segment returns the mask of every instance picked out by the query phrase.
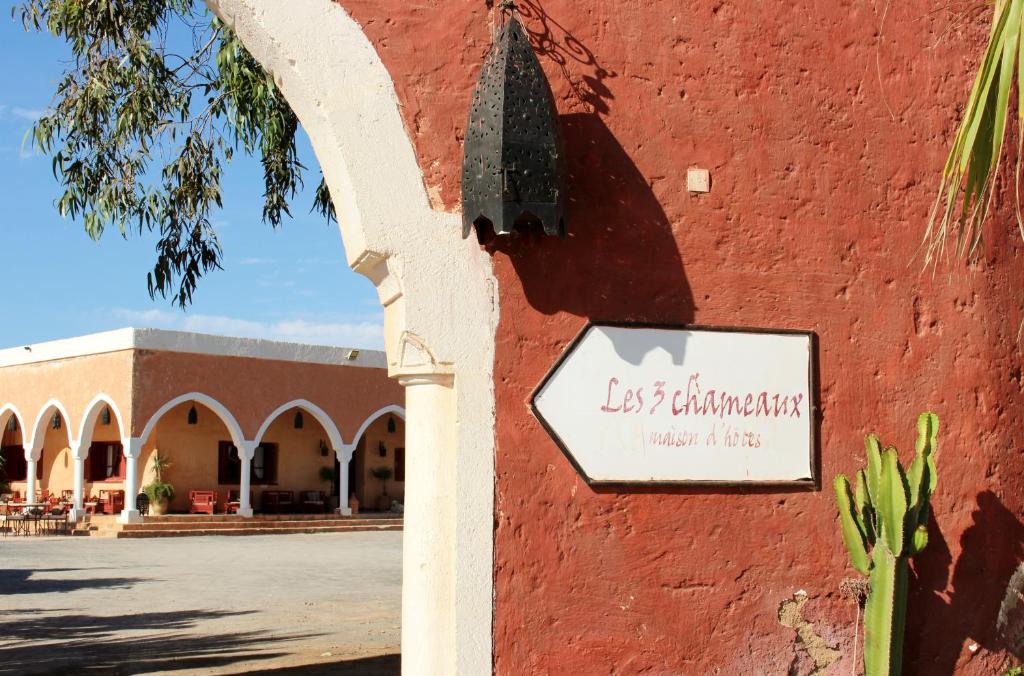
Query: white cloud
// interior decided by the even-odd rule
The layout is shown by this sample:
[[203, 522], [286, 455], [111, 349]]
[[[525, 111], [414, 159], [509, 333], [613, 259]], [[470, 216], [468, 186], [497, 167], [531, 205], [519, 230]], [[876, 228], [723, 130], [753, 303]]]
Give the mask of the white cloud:
[[28, 109], [15, 106], [10, 109], [12, 114], [17, 117], [26, 120], [34, 122], [40, 118], [44, 113], [46, 111], [39, 109]]
[[243, 258], [237, 262], [241, 265], [266, 265], [275, 263], [274, 259], [263, 258], [255, 257], [250, 257], [248, 258]]
[[186, 314], [154, 309], [141, 310], [116, 309], [113, 314], [133, 326], [171, 329], [194, 332], [305, 343], [380, 349], [383, 345], [383, 322], [376, 318], [353, 321], [318, 322], [301, 319], [286, 319], [270, 322], [255, 321], [218, 315]]

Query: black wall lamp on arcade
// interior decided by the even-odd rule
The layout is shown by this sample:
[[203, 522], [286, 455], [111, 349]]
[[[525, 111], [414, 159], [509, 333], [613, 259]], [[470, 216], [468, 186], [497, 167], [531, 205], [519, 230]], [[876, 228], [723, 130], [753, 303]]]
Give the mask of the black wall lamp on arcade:
[[564, 149], [558, 115], [551, 89], [525, 31], [517, 18], [514, 3], [506, 0], [500, 4], [504, 23], [483, 65], [474, 91], [465, 134], [462, 181], [463, 237], [467, 238], [475, 225], [480, 243], [488, 242], [493, 235], [536, 232], [565, 238], [567, 234], [564, 216], [565, 184]]

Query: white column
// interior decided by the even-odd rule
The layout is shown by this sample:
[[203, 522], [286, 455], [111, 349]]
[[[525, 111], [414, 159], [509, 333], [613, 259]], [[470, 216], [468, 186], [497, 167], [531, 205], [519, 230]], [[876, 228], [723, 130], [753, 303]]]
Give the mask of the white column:
[[338, 514], [348, 516], [352, 515], [352, 511], [349, 505], [349, 489], [348, 482], [349, 466], [354, 450], [354, 446], [335, 450], [336, 457], [339, 463], [338, 489], [339, 501]]
[[254, 441], [243, 441], [238, 450], [241, 463], [241, 468], [239, 494], [239, 504], [238, 515], [246, 517], [253, 517], [253, 510], [250, 499], [251, 493], [251, 463], [254, 456], [257, 443]]
[[71, 453], [74, 465], [74, 490], [73, 507], [70, 513], [70, 517], [72, 521], [76, 521], [84, 515], [84, 470], [86, 457], [83, 453], [83, 450], [87, 452], [79, 442], [71, 445]]
[[406, 472], [403, 544], [402, 627], [402, 676], [457, 674], [455, 636], [455, 490], [456, 428], [443, 422], [455, 419], [456, 399], [451, 375], [399, 376], [399, 382], [406, 387]]
[[127, 437], [122, 440], [124, 454], [126, 461], [126, 469], [124, 486], [125, 502], [119, 521], [123, 523], [136, 523], [141, 522], [142, 518], [137, 509], [135, 503], [138, 492], [138, 461], [142, 447], [142, 440], [138, 438], [131, 438]]
[[27, 465], [26, 480], [26, 502], [31, 503], [36, 502], [36, 495], [37, 467], [42, 448], [32, 448], [31, 445], [25, 448], [25, 456]]

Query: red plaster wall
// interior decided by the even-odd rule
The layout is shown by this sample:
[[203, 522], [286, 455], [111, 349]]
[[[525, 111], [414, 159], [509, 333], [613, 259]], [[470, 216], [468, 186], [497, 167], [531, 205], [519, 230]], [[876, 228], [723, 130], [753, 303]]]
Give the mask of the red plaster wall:
[[[861, 465], [862, 436], [872, 429], [910, 453], [916, 413], [935, 409], [943, 420], [932, 542], [915, 566], [906, 655], [906, 674], [991, 674], [1004, 662], [993, 626], [1005, 585], [1022, 552], [1022, 379], [1016, 332], [1021, 322], [1021, 248], [1009, 198], [997, 205], [981, 263], [923, 275], [916, 255], [941, 166], [986, 35], [988, 14], [950, 27], [964, 8], [914, 0], [906, 3], [823, 2], [763, 3], [565, 0], [519, 0], [563, 114], [570, 171], [569, 241], [503, 240], [493, 252], [502, 308], [496, 359], [495, 671], [499, 673], [809, 673], [809, 662], [778, 618], [779, 605], [801, 588], [810, 594], [804, 613], [819, 634], [843, 652], [837, 674], [852, 669], [855, 608], [837, 594], [841, 578], [854, 574], [842, 549], [830, 490], [800, 493], [687, 490], [596, 492], [584, 484], [526, 408], [529, 393], [588, 318], [812, 329], [820, 338], [822, 484]], [[396, 84], [429, 190], [441, 207], [457, 210], [461, 135], [473, 80], [490, 39], [485, 3], [342, 0], [374, 41]], [[684, 176], [689, 165], [711, 169], [713, 189], [708, 195], [687, 195]]]

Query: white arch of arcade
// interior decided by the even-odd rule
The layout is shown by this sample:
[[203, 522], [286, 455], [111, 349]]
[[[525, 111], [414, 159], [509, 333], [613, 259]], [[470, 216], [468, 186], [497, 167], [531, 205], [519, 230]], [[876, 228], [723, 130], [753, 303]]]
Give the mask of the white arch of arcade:
[[406, 133], [392, 77], [359, 24], [340, 3], [330, 0], [284, 3], [269, 0], [205, 0], [272, 76], [309, 134], [333, 197], [349, 266], [374, 282], [385, 313], [385, 341], [390, 374], [406, 387], [408, 467], [411, 483], [407, 488], [403, 553], [402, 669], [404, 674], [485, 673], [491, 670], [491, 637], [481, 637], [477, 628], [491, 625], [494, 422], [493, 366], [497, 309], [496, 283], [488, 256], [469, 240], [462, 241], [458, 214], [432, 210], [412, 143]]

